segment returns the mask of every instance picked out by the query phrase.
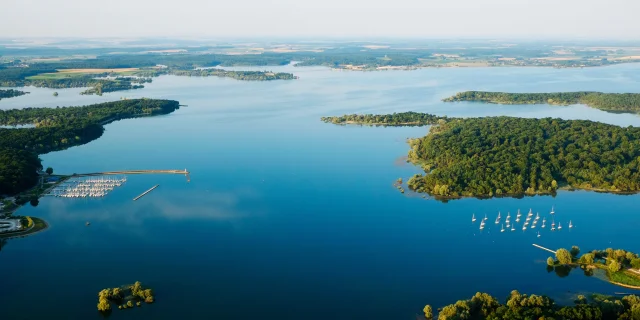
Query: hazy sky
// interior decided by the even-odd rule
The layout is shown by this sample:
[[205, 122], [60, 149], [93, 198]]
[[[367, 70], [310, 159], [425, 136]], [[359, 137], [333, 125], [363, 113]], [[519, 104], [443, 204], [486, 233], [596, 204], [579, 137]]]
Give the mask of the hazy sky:
[[563, 37], [640, 39], [640, 22], [637, 17], [640, 10], [640, 0], [382, 0], [118, 0], [3, 0], [0, 9], [0, 37], [24, 37], [77, 36], [81, 37], [140, 36], [233, 36], [360, 37], [386, 37], [390, 36], [421, 37], [461, 36], [466, 37]]

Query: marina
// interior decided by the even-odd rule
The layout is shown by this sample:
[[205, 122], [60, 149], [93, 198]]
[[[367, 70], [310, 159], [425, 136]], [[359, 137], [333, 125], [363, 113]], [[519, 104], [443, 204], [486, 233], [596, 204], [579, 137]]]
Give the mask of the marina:
[[70, 198], [94, 198], [103, 197], [116, 188], [122, 186], [127, 180], [126, 176], [120, 177], [92, 176], [85, 178], [72, 178], [56, 186], [46, 195], [50, 196]]

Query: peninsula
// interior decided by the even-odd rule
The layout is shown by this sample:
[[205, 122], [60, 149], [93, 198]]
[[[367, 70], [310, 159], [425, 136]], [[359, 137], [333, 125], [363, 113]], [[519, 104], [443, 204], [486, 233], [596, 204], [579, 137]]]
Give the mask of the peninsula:
[[591, 92], [566, 92], [544, 93], [516, 93], [494, 92], [472, 91], [467, 91], [458, 93], [451, 97], [443, 99], [444, 102], [471, 101], [500, 104], [540, 104], [561, 105], [584, 104], [591, 107], [611, 112], [625, 112], [636, 113], [640, 112], [640, 93], [613, 93]]
[[353, 115], [349, 116], [322, 118], [324, 122], [366, 124], [368, 119], [375, 123], [387, 125], [422, 125], [416, 119], [426, 119], [422, 124], [435, 124], [426, 137], [410, 140], [409, 161], [422, 166], [426, 173], [422, 175], [418, 174], [409, 179], [407, 183], [411, 190], [426, 193], [441, 199], [450, 199], [464, 197], [520, 196], [538, 194], [551, 194], [563, 187], [607, 192], [626, 193], [640, 191], [640, 174], [637, 170], [640, 153], [640, 128], [627, 128], [590, 121], [553, 119], [529, 119], [506, 117], [471, 118], [465, 119], [439, 117], [427, 114], [421, 115], [410, 113], [411, 117], [406, 119], [398, 115], [366, 116]]
[[4, 98], [10, 98], [24, 95], [28, 93], [23, 91], [12, 89], [4, 90], [0, 89], [0, 100]]

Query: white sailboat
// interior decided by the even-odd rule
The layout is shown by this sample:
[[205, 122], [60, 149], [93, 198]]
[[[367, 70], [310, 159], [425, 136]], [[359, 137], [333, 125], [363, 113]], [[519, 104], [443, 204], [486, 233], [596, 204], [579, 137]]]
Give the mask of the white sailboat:
[[534, 221], [532, 224], [531, 228], [533, 229], [536, 228], [536, 223], [538, 222]]
[[539, 214], [540, 213], [536, 213], [535, 221], [538, 221], [540, 217]]
[[510, 222], [510, 214], [508, 211], [508, 214], [506, 218], [506, 221], [505, 221], [508, 225]]
[[505, 225], [502, 225], [501, 232], [504, 232], [505, 231], [504, 226]]
[[483, 220], [483, 222], [487, 220], [488, 219], [486, 213], [485, 216]]
[[515, 230], [515, 225], [512, 225], [511, 227], [511, 231], [515, 231], [516, 229]]
[[521, 215], [520, 209], [518, 209], [517, 213], [516, 218], [519, 218]]
[[543, 218], [543, 219], [542, 223], [541, 228], [545, 228], [546, 218]]
[[560, 221], [558, 224], [558, 230], [561, 230], [562, 228]]
[[527, 215], [528, 216], [533, 216], [532, 210], [530, 207], [530, 210]]
[[482, 230], [484, 229], [484, 226], [485, 224], [483, 220], [480, 224], [480, 225], [479, 229]]
[[540, 237], [541, 236], [539, 230], [537, 236], [538, 237]]
[[555, 214], [554, 210], [554, 206], [552, 206], [550, 213], [551, 215]]
[[573, 226], [571, 221], [570, 219], [569, 226], [570, 229], [574, 227]]
[[552, 220], [551, 229], [551, 231], [553, 231], [557, 228], [555, 228], [555, 224], [554, 220]]
[[500, 212], [499, 212], [497, 217], [495, 221], [495, 224], [498, 224], [500, 221], [501, 217]]
[[472, 222], [475, 222], [476, 220], [475, 214], [473, 214], [472, 217]]
[[524, 224], [522, 228], [523, 231], [526, 230], [527, 226], [527, 224]]

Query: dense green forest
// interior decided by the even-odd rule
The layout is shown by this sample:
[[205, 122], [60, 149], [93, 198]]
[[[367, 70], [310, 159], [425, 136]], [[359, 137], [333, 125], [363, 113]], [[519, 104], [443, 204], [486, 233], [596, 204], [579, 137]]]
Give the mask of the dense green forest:
[[585, 104], [589, 106], [607, 111], [626, 112], [640, 112], [640, 94], [634, 93], [612, 93], [590, 92], [567, 92], [545, 93], [513, 93], [495, 92], [468, 91], [458, 93], [454, 96], [444, 99], [445, 102], [464, 101], [477, 101], [501, 104], [547, 104], [558, 105]]
[[[34, 173], [42, 167], [39, 160], [38, 155], [87, 143], [100, 137], [104, 130], [103, 124], [122, 119], [171, 113], [179, 108], [179, 102], [170, 100], [135, 99], [137, 100], [124, 100], [77, 107], [49, 108], [35, 108], [15, 109], [4, 111], [0, 109], [0, 125], [34, 124], [36, 128], [18, 128], [14, 129], [0, 128], [0, 154], [3, 158], [2, 165], [0, 169], [0, 194], [13, 194], [24, 190], [34, 184]], [[15, 150], [21, 150], [18, 154]]]
[[422, 165], [427, 174], [414, 176], [408, 182], [410, 189], [442, 197], [516, 195], [543, 193], [552, 193], [565, 183], [575, 188], [590, 189], [612, 192], [634, 192], [640, 190], [640, 128], [629, 127], [625, 128], [591, 121], [552, 119], [528, 119], [504, 117], [455, 119], [431, 128], [430, 134], [422, 138], [412, 140], [408, 159]]
[[[438, 314], [437, 320], [446, 320], [473, 319], [475, 320], [494, 319], [522, 320], [533, 319], [560, 320], [600, 320], [604, 319], [633, 320], [640, 319], [640, 297], [633, 295], [629, 295], [622, 297], [613, 297], [594, 294], [589, 297], [578, 295], [574, 306], [561, 306], [556, 304], [553, 299], [545, 296], [521, 294], [514, 289], [504, 303], [500, 303], [498, 299], [486, 293], [476, 293], [471, 299], [458, 301], [441, 309]], [[434, 312], [432, 306], [428, 305], [423, 309], [425, 318], [430, 320], [434, 318]]]
[[10, 98], [19, 96], [27, 94], [28, 92], [21, 91], [12, 89], [4, 90], [0, 89], [0, 100], [4, 98]]
[[373, 114], [359, 115], [355, 114], [349, 115], [326, 117], [322, 117], [321, 120], [326, 123], [343, 124], [383, 125], [394, 126], [419, 126], [436, 124], [438, 121], [448, 119], [445, 117], [439, 117], [431, 114], [412, 112], [404, 112], [402, 113], [397, 113], [382, 115], [371, 115]]

